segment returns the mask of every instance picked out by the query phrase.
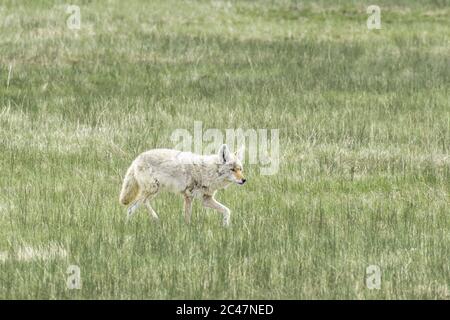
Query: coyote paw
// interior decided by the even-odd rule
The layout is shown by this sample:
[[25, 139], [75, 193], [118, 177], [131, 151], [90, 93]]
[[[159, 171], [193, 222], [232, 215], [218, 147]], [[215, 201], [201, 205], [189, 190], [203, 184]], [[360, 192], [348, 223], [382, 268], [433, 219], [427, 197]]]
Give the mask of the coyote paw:
[[229, 217], [225, 217], [223, 220], [223, 227], [230, 227], [230, 219]]

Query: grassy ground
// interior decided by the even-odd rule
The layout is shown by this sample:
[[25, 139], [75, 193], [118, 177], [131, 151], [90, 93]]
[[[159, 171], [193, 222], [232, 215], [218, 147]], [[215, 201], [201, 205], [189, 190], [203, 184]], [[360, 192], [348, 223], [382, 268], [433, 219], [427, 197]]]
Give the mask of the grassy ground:
[[[449, 97], [450, 75], [450, 3], [446, 1], [376, 1], [381, 9], [382, 30], [367, 30], [367, 4], [359, 1], [236, 1], [71, 1], [81, 7], [81, 31], [66, 28], [65, 1], [1, 1], [0, 12], [0, 298], [126, 299], [131, 298], [266, 298], [309, 299], [450, 298], [450, 106]], [[195, 204], [192, 225], [186, 226], [182, 220], [182, 198], [165, 194], [154, 202], [161, 221], [154, 224], [143, 210], [126, 225], [124, 208], [117, 203], [122, 176], [135, 156], [148, 148], [173, 146], [169, 136], [176, 128], [192, 129], [195, 120], [202, 121], [205, 128], [280, 128], [280, 171], [275, 176], [261, 176], [257, 165], [246, 166], [248, 185], [220, 191], [218, 198], [232, 209], [232, 228], [223, 230], [219, 216]], [[370, 290], [365, 286], [366, 266], [378, 264], [383, 275], [380, 290]], [[82, 290], [67, 290], [66, 283], [68, 265], [80, 266]], [[13, 70], [7, 84], [10, 64]]]

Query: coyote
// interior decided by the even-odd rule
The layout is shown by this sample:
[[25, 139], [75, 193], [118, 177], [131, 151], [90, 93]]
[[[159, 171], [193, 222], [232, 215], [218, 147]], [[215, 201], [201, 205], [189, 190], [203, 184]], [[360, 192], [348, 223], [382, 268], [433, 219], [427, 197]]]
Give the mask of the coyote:
[[139, 206], [144, 203], [152, 218], [159, 219], [150, 202], [161, 190], [184, 195], [184, 215], [186, 223], [190, 222], [193, 197], [202, 199], [204, 207], [212, 208], [223, 214], [223, 226], [230, 226], [230, 209], [215, 200], [214, 196], [217, 190], [224, 188], [234, 182], [242, 186], [246, 181], [243, 175], [242, 161], [244, 153], [244, 146], [235, 153], [231, 153], [228, 146], [223, 144], [216, 155], [201, 155], [169, 149], [153, 149], [140, 154], [133, 162], [129, 168], [124, 179], [119, 199], [121, 204], [128, 205], [128, 218], [130, 218]]

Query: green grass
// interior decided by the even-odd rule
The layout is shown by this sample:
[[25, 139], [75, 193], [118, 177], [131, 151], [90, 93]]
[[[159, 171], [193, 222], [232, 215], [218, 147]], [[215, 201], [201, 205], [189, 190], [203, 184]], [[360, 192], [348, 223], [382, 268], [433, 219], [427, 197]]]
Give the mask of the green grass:
[[[81, 31], [68, 30], [64, 1], [3, 1], [0, 5], [0, 293], [0, 298], [127, 299], [203, 299], [230, 298], [253, 299], [409, 299], [450, 299], [450, 101], [450, 4], [447, 0], [376, 2], [381, 8], [382, 30], [367, 30], [367, 5], [359, 1], [243, 1], [226, 3], [217, 1], [71, 1], [81, 7]], [[232, 228], [222, 229], [220, 216], [194, 204], [192, 225], [183, 224], [181, 196], [161, 195], [154, 204], [161, 222], [153, 223], [143, 209], [126, 225], [124, 208], [117, 203], [121, 182], [128, 165], [140, 152], [157, 147], [171, 147], [170, 134], [179, 127], [193, 131], [193, 121], [202, 121], [204, 128], [280, 128], [280, 171], [275, 176], [261, 176], [257, 165], [246, 166], [248, 182], [243, 188], [231, 187], [219, 193], [217, 198], [232, 209]], [[67, 255], [51, 259], [21, 258], [20, 248], [47, 248], [51, 245], [65, 249]], [[370, 290], [365, 286], [366, 267], [373, 264], [382, 268], [381, 290]], [[67, 266], [76, 264], [81, 268], [82, 290], [66, 289]], [[12, 63], [12, 76], [7, 88], [8, 69]]]

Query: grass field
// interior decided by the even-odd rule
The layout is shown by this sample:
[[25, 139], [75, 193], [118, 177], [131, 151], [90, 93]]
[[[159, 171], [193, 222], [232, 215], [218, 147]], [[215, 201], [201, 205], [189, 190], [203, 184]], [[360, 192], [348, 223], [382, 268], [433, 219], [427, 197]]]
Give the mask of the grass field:
[[[71, 1], [81, 8], [81, 30], [70, 30], [66, 25], [66, 1], [0, 1], [0, 298], [125, 299], [343, 299], [450, 299], [450, 1], [444, 0], [363, 2], [359, 1], [153, 1]], [[260, 176], [258, 165], [246, 165], [247, 184], [243, 187], [233, 186], [219, 193], [217, 198], [232, 209], [232, 228], [222, 228], [219, 215], [194, 204], [192, 224], [185, 226], [182, 214], [182, 198], [168, 194], [158, 197], [154, 206], [160, 217], [159, 223], [153, 223], [143, 209], [127, 224], [125, 210], [117, 200], [125, 170], [139, 153], [155, 147], [174, 147], [169, 135], [179, 127], [192, 131], [194, 121], [202, 121], [204, 128], [280, 129], [280, 170], [276, 175]], [[366, 7], [374, 3], [381, 7], [381, 30], [368, 30]], [[366, 288], [366, 269], [370, 264], [381, 267], [381, 289]], [[69, 290], [66, 285], [68, 265], [79, 265], [82, 289]]]

